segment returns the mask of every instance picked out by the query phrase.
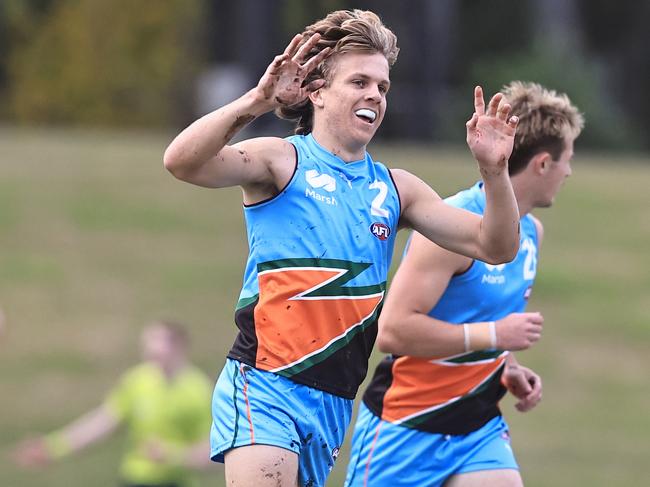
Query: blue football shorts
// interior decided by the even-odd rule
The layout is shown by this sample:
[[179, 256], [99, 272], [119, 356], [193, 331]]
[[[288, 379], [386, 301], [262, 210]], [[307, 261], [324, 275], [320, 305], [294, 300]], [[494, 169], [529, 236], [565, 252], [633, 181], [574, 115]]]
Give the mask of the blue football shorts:
[[501, 416], [493, 418], [481, 428], [466, 435], [449, 435], [428, 433], [381, 420], [362, 403], [360, 407], [351, 445], [351, 455], [345, 487], [397, 487], [404, 486], [435, 487], [442, 486], [447, 479], [453, 475], [483, 470], [504, 469], [519, 469], [509, 442], [508, 426]]
[[225, 452], [230, 449], [248, 445], [259, 444], [275, 446], [292, 451], [299, 455], [299, 485], [306, 487], [319, 487], [324, 485], [337, 457], [352, 416], [353, 401], [294, 382], [287, 378], [274, 373], [257, 369], [232, 359], [228, 359], [216, 383], [212, 402], [211, 457], [214, 461], [223, 462]]

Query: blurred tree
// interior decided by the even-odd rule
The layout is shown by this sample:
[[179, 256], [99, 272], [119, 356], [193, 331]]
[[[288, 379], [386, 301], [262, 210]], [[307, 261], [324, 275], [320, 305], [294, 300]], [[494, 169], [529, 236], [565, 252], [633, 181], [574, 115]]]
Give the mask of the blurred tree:
[[350, 3], [342, 0], [319, 0], [306, 2], [303, 0], [283, 0], [282, 19], [282, 28], [283, 32], [288, 39], [306, 26], [321, 18], [330, 12], [341, 9], [364, 8], [361, 2], [356, 2], [356, 6], [351, 6]]
[[650, 2], [637, 0], [618, 0], [613, 8], [611, 1], [604, 0], [578, 0], [584, 27], [583, 33], [590, 56], [603, 66], [603, 82], [606, 88], [606, 96], [608, 100], [612, 98], [620, 102], [629, 121], [626, 128], [632, 137], [646, 148], [650, 150], [650, 97], [646, 93], [650, 76], [650, 56], [647, 49], [650, 44]]
[[[473, 112], [472, 95], [473, 87], [478, 84], [482, 85], [487, 97], [500, 88], [503, 83], [494, 79], [490, 66], [494, 63], [506, 62], [520, 49], [530, 43], [531, 33], [534, 23], [528, 14], [530, 7], [529, 2], [513, 2], [509, 0], [493, 0], [487, 8], [485, 3], [466, 0], [456, 3], [456, 11], [449, 19], [449, 38], [446, 44], [448, 64], [446, 71], [439, 79], [439, 88], [444, 94], [435, 105], [433, 114], [436, 129], [435, 140], [463, 143], [465, 138], [464, 124]], [[423, 46], [419, 51], [419, 56], [430, 56]], [[484, 65], [487, 69], [476, 72], [476, 65]]]
[[602, 148], [639, 148], [642, 144], [632, 121], [625, 114], [621, 100], [609, 81], [614, 72], [614, 66], [600, 62], [590, 50], [590, 39], [583, 34], [583, 11], [575, 0], [529, 0], [525, 2], [510, 2], [506, 0], [494, 0], [492, 9], [486, 11], [483, 5], [468, 1], [462, 2], [456, 32], [463, 33], [456, 44], [452, 43], [454, 65], [450, 82], [452, 87], [446, 104], [441, 106], [438, 113], [448, 124], [440, 124], [439, 138], [459, 141], [458, 133], [453, 131], [466, 117], [470, 108], [466, 95], [474, 84], [482, 84], [488, 93], [494, 92], [513, 79], [519, 79], [539, 82], [550, 88], [567, 93], [580, 109], [585, 112], [587, 123], [580, 140], [581, 145]]
[[[646, 0], [618, 0], [614, 9], [608, 0], [493, 0], [488, 3], [469, 0], [411, 0], [407, 3], [388, 0], [170, 0], [164, 2], [156, 0], [0, 0], [0, 118], [28, 122], [164, 126], [185, 124], [197, 115], [197, 85], [221, 98], [233, 96], [255, 83], [274, 55], [282, 51], [293, 34], [331, 11], [343, 8], [372, 9], [397, 33], [402, 51], [391, 76], [390, 112], [379, 134], [381, 138], [404, 138], [461, 143], [465, 139], [462, 124], [471, 113], [471, 88], [480, 82], [490, 93], [514, 78], [536, 80], [569, 94], [586, 113], [587, 126], [580, 143], [597, 147], [650, 148], [650, 98], [645, 93], [650, 67], [646, 46], [650, 44], [650, 2]], [[279, 135], [290, 128], [269, 114], [254, 122], [250, 129], [268, 131], [270, 124]], [[215, 108], [203, 103], [198, 111]], [[200, 71], [203, 83], [195, 81]], [[212, 79], [222, 79], [218, 87]]]
[[[0, 4], [0, 100], [8, 100], [8, 60], [15, 47], [29, 40], [30, 33], [36, 28], [48, 12], [55, 0], [3, 0]], [[7, 103], [0, 103], [0, 114], [4, 119], [9, 113]]]
[[178, 106], [188, 106], [183, 98], [191, 94], [197, 56], [189, 51], [201, 5], [200, 0], [140, 0], [136, 3], [126, 0], [81, 2], [74, 0], [61, 0], [53, 5], [48, 15], [37, 25], [28, 25], [23, 28], [29, 35], [10, 52], [8, 69], [11, 106], [16, 119], [22, 122], [147, 125], [166, 125], [179, 116]]
[[639, 143], [632, 138], [629, 124], [620, 107], [607, 94], [607, 90], [603, 83], [604, 78], [603, 67], [586, 57], [574, 55], [571, 51], [555, 52], [549, 51], [544, 44], [537, 43], [500, 61], [475, 63], [471, 71], [471, 78], [486, 80], [496, 91], [504, 84], [514, 79], [538, 82], [549, 88], [568, 94], [577, 107], [585, 113], [586, 125], [579, 141], [581, 145], [599, 148], [628, 147], [638, 147]]
[[[381, 133], [394, 137], [426, 140], [437, 139], [441, 130], [440, 124], [444, 124], [437, 115], [440, 106], [444, 104], [448, 96], [448, 89], [456, 38], [454, 27], [457, 20], [458, 4], [455, 0], [440, 0], [433, 2], [426, 0], [416, 0], [409, 3], [410, 7], [405, 15], [402, 5], [394, 2], [389, 2], [394, 11], [386, 14], [385, 19], [397, 19], [396, 23], [391, 23], [387, 20], [398, 36], [400, 48], [399, 59], [394, 68], [390, 97], [390, 114]], [[465, 133], [462, 124], [458, 130]]]

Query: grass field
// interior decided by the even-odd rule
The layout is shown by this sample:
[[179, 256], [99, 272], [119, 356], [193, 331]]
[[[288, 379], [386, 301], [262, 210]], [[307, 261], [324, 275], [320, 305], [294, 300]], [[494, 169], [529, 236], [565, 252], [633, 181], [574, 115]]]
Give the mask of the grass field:
[[[160, 135], [71, 131], [24, 131], [0, 128], [0, 303], [9, 318], [9, 332], [0, 339], [0, 487], [114, 486], [123, 434], [42, 471], [20, 471], [7, 458], [14, 443], [29, 434], [57, 427], [97, 404], [122, 371], [138, 360], [136, 339], [143, 323], [160, 316], [176, 317], [192, 327], [193, 359], [215, 378], [236, 333], [232, 317], [247, 251], [238, 189], [208, 191], [176, 181], [162, 169], [161, 156], [169, 138]], [[650, 484], [650, 381], [650, 215], [650, 159], [643, 157], [583, 154], [578, 145], [573, 174], [552, 209], [537, 212], [547, 230], [536, 284], [529, 310], [541, 310], [546, 318], [543, 341], [533, 350], [519, 354], [520, 361], [538, 371], [544, 379], [544, 399], [536, 411], [523, 415], [516, 412], [508, 399], [501, 405], [512, 428], [513, 441], [527, 486], [641, 486]], [[374, 146], [373, 155], [390, 166], [411, 169], [445, 196], [473, 182], [478, 174], [466, 151], [404, 146]], [[328, 485], [342, 486], [348, 451], [344, 449]], [[221, 468], [201, 476], [201, 486], [224, 486]]]

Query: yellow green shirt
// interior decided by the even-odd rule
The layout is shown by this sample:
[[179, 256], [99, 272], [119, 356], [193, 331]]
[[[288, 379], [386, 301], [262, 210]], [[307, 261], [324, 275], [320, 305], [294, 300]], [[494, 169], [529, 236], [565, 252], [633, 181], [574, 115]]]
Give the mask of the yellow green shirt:
[[195, 367], [188, 366], [179, 373], [169, 383], [158, 366], [146, 363], [137, 366], [126, 372], [118, 384], [109, 394], [105, 402], [105, 407], [121, 421], [127, 425], [129, 438], [127, 449], [122, 461], [120, 472], [123, 480], [129, 483], [142, 484], [175, 483], [186, 485], [191, 483], [191, 475], [188, 469], [179, 465], [155, 463], [147, 458], [146, 452], [147, 443], [152, 440], [161, 441], [169, 451], [180, 451], [189, 446], [208, 437], [211, 423], [211, 384], [206, 375]]

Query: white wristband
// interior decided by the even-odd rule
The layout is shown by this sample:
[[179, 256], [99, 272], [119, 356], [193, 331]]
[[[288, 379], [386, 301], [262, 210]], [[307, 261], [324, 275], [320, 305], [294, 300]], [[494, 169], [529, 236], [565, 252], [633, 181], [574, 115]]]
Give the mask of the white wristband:
[[490, 335], [491, 346], [492, 350], [497, 348], [497, 346], [496, 326], [494, 321], [492, 321], [488, 323]]
[[471, 324], [463, 323], [464, 341], [464, 346], [465, 354], [472, 351], [491, 350], [495, 350], [497, 345], [496, 325], [494, 321], [489, 322], [483, 322]]

